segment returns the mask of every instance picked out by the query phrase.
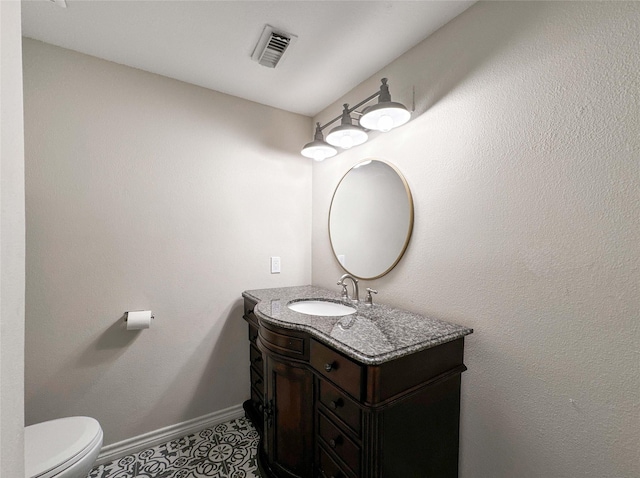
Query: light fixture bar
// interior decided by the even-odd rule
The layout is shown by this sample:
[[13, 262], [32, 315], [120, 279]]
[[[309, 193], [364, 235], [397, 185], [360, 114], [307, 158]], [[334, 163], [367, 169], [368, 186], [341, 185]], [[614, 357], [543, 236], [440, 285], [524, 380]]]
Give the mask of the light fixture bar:
[[[336, 146], [346, 149], [364, 143], [367, 139], [366, 130], [373, 130], [386, 132], [409, 121], [411, 114], [404, 105], [391, 101], [387, 79], [382, 77], [380, 90], [351, 107], [346, 103], [342, 113], [324, 124], [316, 123], [316, 129], [314, 140], [303, 147], [302, 151], [303, 155], [320, 161], [326, 158], [336, 155], [338, 151], [332, 146]], [[331, 131], [327, 137], [327, 143], [323, 139], [322, 131], [339, 120], [343, 123]], [[359, 119], [359, 127], [352, 124], [350, 115], [354, 112], [362, 116]], [[378, 103], [367, 107], [360, 113], [355, 110], [378, 97]]]

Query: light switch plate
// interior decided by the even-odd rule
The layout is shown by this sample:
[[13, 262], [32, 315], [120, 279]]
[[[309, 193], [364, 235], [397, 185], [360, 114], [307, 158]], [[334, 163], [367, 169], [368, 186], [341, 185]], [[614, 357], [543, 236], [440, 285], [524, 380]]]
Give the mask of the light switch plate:
[[280, 257], [273, 256], [270, 258], [271, 262], [271, 274], [279, 274], [281, 271], [281, 261]]

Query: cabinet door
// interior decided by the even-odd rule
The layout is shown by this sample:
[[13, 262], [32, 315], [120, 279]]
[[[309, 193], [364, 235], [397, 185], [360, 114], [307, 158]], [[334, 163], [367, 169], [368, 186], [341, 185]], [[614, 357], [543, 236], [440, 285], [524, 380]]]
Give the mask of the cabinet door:
[[266, 380], [265, 433], [264, 448], [271, 467], [279, 476], [304, 478], [311, 477], [313, 465], [313, 377], [310, 371], [293, 363], [278, 360], [266, 354]]

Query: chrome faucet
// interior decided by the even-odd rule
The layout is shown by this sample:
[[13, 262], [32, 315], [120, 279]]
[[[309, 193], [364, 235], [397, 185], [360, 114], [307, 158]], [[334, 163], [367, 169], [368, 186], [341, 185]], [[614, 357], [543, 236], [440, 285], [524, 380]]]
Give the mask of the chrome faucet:
[[[358, 280], [349, 273], [343, 275], [336, 284], [342, 286], [342, 298], [346, 300], [350, 299], [354, 302], [359, 302], [359, 297]], [[347, 286], [344, 282], [346, 278], [347, 279], [351, 279], [353, 286], [353, 297], [349, 297]]]

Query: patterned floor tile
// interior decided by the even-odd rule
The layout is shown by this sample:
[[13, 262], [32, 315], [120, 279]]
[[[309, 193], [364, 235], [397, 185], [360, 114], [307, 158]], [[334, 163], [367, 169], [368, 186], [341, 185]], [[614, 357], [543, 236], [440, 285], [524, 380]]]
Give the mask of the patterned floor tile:
[[255, 429], [246, 418], [239, 418], [169, 442], [94, 468], [89, 474], [89, 478], [261, 478], [257, 469], [257, 449], [259, 437]]

